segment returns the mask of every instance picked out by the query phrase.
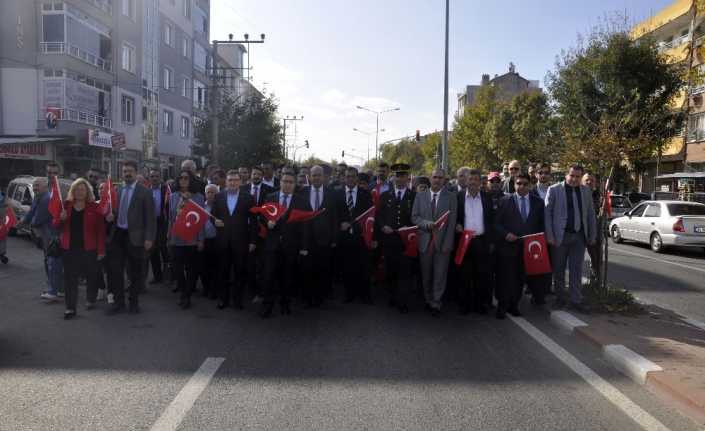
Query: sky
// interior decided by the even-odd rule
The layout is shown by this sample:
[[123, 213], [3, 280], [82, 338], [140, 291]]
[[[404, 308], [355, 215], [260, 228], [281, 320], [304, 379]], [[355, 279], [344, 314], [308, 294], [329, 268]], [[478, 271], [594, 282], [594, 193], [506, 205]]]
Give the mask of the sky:
[[[237, 38], [248, 32], [256, 40], [262, 32], [266, 35], [264, 44], [251, 45], [250, 60], [252, 81], [255, 86], [278, 99], [280, 116], [304, 116], [303, 121], [287, 122], [287, 144], [301, 146], [308, 140], [311, 149], [297, 148], [296, 159], [302, 159], [314, 155], [325, 160], [340, 159], [344, 150], [348, 164], [359, 164], [369, 156], [374, 158], [376, 115], [355, 107], [359, 105], [378, 111], [393, 108], [401, 109], [381, 115], [379, 142], [415, 135], [417, 129], [423, 134], [443, 130], [444, 40], [445, 1], [441, 0], [211, 0], [211, 39], [227, 39], [230, 32]], [[457, 106], [457, 96], [466, 86], [479, 84], [483, 72], [493, 75], [507, 73], [509, 62], [514, 63], [519, 74], [527, 79], [540, 80], [542, 88], [547, 72], [553, 69], [558, 54], [574, 45], [579, 34], [585, 34], [613, 13], [626, 14], [629, 24], [642, 21], [672, 2], [668, 0], [508, 0], [502, 1], [450, 0], [449, 61], [449, 129]], [[367, 135], [355, 132], [353, 127], [371, 133]]]

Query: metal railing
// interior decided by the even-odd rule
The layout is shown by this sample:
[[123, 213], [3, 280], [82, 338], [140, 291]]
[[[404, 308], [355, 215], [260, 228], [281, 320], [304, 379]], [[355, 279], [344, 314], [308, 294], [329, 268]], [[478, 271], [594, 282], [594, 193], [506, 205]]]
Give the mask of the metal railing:
[[690, 33], [682, 36], [675, 38], [669, 42], [662, 42], [659, 46], [659, 52], [661, 53], [667, 50], [677, 47], [690, 41]]
[[112, 72], [112, 62], [101, 58], [78, 47], [78, 46], [61, 42], [40, 42], [40, 51], [44, 54], [67, 54], [70, 56], [108, 72]]
[[[95, 126], [110, 129], [112, 128], [112, 120], [108, 118], [92, 113], [65, 108], [58, 108], [58, 120], [63, 121], [69, 121], [81, 123]], [[44, 118], [46, 112], [42, 111], [40, 114], [40, 118]]]

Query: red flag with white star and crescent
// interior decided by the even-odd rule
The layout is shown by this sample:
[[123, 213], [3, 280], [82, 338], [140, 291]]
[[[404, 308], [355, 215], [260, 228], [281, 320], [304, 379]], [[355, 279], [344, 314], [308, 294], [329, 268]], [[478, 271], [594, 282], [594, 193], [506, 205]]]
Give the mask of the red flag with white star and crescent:
[[551, 273], [552, 271], [550, 259], [544, 233], [543, 232], [522, 237], [524, 244], [524, 260], [525, 270], [527, 275], [537, 275]]
[[404, 227], [397, 230], [405, 246], [404, 255], [410, 257], [417, 257], [418, 255], [417, 237], [418, 233], [418, 226], [413, 226], [411, 227]]
[[191, 242], [195, 240], [198, 234], [204, 227], [210, 215], [207, 211], [191, 200], [187, 200], [179, 212], [172, 227], [172, 234], [186, 242]]

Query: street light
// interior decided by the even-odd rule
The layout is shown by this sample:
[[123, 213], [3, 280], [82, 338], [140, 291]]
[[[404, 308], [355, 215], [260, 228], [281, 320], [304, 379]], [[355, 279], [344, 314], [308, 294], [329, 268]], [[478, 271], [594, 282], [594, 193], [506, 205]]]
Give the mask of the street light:
[[310, 149], [310, 147], [308, 139], [306, 139], [303, 144], [299, 146], [296, 146], [292, 149], [294, 149], [292, 161], [295, 162], [296, 162], [296, 154], [297, 150], [305, 147], [306, 149]]
[[302, 121], [304, 118], [304, 116], [299, 117], [295, 116], [291, 117], [287, 115], [283, 120], [283, 142], [284, 158], [286, 159], [287, 155], [286, 136], [286, 125], [287, 121]]
[[[369, 137], [374, 133], [372, 132], [368, 132], [355, 128], [352, 130], [367, 136], [367, 160], [369, 163], [370, 157], [370, 152], [369, 154], [370, 149], [369, 144]], [[387, 130], [383, 129], [378, 130], [381, 132], [385, 132]]]
[[379, 125], [380, 115], [384, 113], [395, 111], [399, 111], [401, 109], [398, 107], [380, 111], [376, 111], [372, 109], [358, 105], [355, 108], [368, 111], [376, 114], [376, 128], [375, 151], [375, 158], [377, 159], [379, 156], [379, 144], [378, 146], [379, 130], [380, 132]]

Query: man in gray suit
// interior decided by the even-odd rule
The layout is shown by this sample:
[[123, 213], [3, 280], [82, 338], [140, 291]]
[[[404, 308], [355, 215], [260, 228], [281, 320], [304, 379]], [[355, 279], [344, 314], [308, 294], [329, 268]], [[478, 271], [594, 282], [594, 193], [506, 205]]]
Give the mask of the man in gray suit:
[[552, 246], [552, 258], [554, 282], [554, 286], [557, 296], [556, 307], [566, 306], [565, 289], [565, 270], [567, 265], [569, 269], [570, 302], [573, 308], [584, 312], [581, 290], [583, 264], [586, 246], [594, 244], [596, 240], [596, 221], [591, 190], [587, 187], [581, 185], [581, 180], [584, 170], [582, 165], [571, 165], [564, 182], [553, 185], [548, 190], [545, 200], [545, 233], [547, 242]]
[[145, 278], [144, 273], [144, 265], [146, 265], [147, 253], [152, 247], [156, 232], [156, 222], [153, 196], [151, 191], [136, 181], [137, 165], [134, 161], [125, 161], [122, 170], [124, 184], [118, 189], [118, 206], [105, 218], [109, 222], [115, 221], [115, 229], [112, 245], [114, 252], [111, 259], [110, 272], [115, 292], [115, 298], [113, 306], [108, 310], [111, 315], [125, 310], [124, 286], [124, 274], [126, 269], [130, 280], [129, 289], [129, 312], [135, 314], [139, 312], [138, 299], [138, 294], [144, 287]]
[[[456, 223], [457, 209], [457, 200], [454, 194], [444, 187], [445, 173], [442, 169], [436, 169], [432, 174], [430, 190], [417, 194], [414, 201], [412, 212], [412, 222], [419, 227], [418, 238], [418, 246], [420, 254], [422, 281], [426, 306], [434, 317], [440, 314], [442, 296], [445, 290], [450, 254], [453, 248], [454, 236], [454, 227]], [[448, 219], [443, 227], [438, 229], [435, 224], [443, 214], [449, 211]]]

